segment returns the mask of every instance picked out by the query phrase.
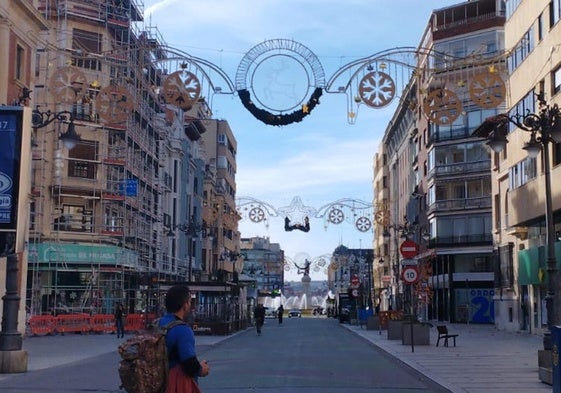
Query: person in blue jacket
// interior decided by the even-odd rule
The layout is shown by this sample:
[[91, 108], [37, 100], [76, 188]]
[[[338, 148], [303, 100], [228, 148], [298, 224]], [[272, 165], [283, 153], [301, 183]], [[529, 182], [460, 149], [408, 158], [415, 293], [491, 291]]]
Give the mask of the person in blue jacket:
[[184, 285], [171, 286], [166, 295], [165, 304], [167, 313], [159, 320], [158, 324], [162, 329], [173, 323], [172, 327], [168, 329], [166, 336], [166, 345], [168, 354], [169, 366], [169, 372], [166, 393], [196, 393], [200, 392], [198, 385], [198, 378], [207, 376], [209, 372], [209, 367], [206, 361], [199, 361], [195, 351], [195, 339], [194, 332], [188, 324], [184, 322], [191, 309], [191, 295], [188, 287]]

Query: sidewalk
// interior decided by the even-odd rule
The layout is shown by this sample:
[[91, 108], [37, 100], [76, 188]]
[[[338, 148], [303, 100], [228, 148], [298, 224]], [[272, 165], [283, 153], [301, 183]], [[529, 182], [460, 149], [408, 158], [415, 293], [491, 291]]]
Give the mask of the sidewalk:
[[[43, 337], [24, 337], [22, 349], [28, 352], [28, 371], [39, 370], [71, 363], [111, 352], [118, 352], [118, 345], [133, 335], [126, 335], [125, 338], [118, 339], [115, 334], [90, 334], [86, 335], [76, 334], [68, 334], [64, 335], [59, 335]], [[211, 345], [215, 344], [232, 336], [196, 336], [196, 347]], [[0, 382], [2, 379], [2, 374], [0, 374]]]
[[400, 340], [387, 340], [387, 331], [368, 330], [364, 327], [346, 324], [341, 325], [366, 339], [372, 343], [451, 391], [455, 393], [543, 393], [552, 391], [552, 386], [540, 382], [538, 376], [538, 349], [542, 348], [542, 338], [534, 335], [503, 332], [496, 330], [494, 326], [486, 325], [444, 324], [448, 325], [449, 333], [458, 334], [456, 346], [444, 347], [441, 340], [439, 348], [435, 345], [437, 337], [436, 325], [431, 328], [430, 346], [414, 346], [412, 351], [411, 345], [402, 345]]

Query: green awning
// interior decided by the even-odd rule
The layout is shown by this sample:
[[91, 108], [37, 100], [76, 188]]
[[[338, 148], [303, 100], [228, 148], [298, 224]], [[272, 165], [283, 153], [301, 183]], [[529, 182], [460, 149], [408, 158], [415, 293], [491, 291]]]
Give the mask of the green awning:
[[[538, 285], [547, 282], [546, 251], [545, 246], [541, 246], [537, 247], [533, 247], [525, 250], [518, 251], [518, 281], [519, 285]], [[555, 255], [557, 263], [557, 269], [560, 269], [561, 253], [561, 242], [555, 242]]]

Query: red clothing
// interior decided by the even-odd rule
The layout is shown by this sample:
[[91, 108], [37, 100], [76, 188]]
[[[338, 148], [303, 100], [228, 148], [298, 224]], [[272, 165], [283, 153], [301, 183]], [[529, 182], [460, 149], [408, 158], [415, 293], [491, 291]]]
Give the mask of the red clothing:
[[194, 379], [186, 375], [182, 370], [180, 365], [175, 365], [169, 372], [167, 385], [165, 393], [201, 393], [197, 383]]

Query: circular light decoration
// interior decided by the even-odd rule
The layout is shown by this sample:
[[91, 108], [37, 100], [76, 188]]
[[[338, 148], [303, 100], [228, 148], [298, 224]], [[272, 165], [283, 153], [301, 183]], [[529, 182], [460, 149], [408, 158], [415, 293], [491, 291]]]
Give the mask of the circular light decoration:
[[365, 75], [361, 80], [359, 84], [359, 95], [361, 100], [367, 105], [374, 108], [380, 108], [389, 104], [393, 99], [395, 95], [395, 84], [392, 78], [386, 73], [378, 71], [374, 71]]
[[506, 93], [506, 86], [499, 74], [488, 72], [478, 74], [471, 78], [469, 88], [469, 94], [472, 101], [481, 108], [488, 109], [495, 108], [504, 101]]
[[262, 208], [256, 207], [252, 208], [249, 212], [249, 217], [252, 222], [257, 223], [262, 222], [265, 218], [265, 213]]
[[328, 221], [334, 224], [340, 224], [344, 219], [344, 213], [339, 209], [333, 208], [329, 213], [328, 217]]
[[372, 225], [370, 220], [366, 217], [361, 217], [357, 219], [355, 225], [357, 229], [361, 232], [366, 232], [370, 229]]
[[375, 220], [377, 224], [385, 226], [389, 224], [389, 212], [385, 210], [378, 210], [375, 214]]
[[87, 85], [87, 81], [83, 72], [77, 68], [72, 66], [60, 67], [56, 72], [54, 72], [50, 79], [49, 86], [53, 96], [57, 102], [67, 104], [75, 103], [78, 99], [80, 95], [84, 92]]
[[163, 86], [163, 94], [165, 99], [168, 104], [174, 105], [184, 110], [189, 110], [198, 99], [199, 99], [201, 90], [201, 85], [196, 75], [186, 70], [180, 70], [169, 75], [166, 79]]
[[95, 100], [97, 111], [100, 117], [107, 123], [120, 123], [126, 121], [129, 115], [134, 108], [134, 104], [126, 88], [119, 86], [109, 86], [100, 90], [100, 91]]
[[435, 89], [426, 96], [423, 102], [423, 110], [426, 116], [434, 123], [438, 125], [447, 125], [451, 124], [460, 116], [462, 109], [462, 104], [456, 93], [448, 89]]
[[236, 75], [236, 89], [244, 107], [256, 118], [269, 125], [281, 126], [300, 121], [312, 111], [319, 102], [325, 83], [325, 75], [321, 64], [313, 52], [306, 47], [292, 40], [284, 39], [275, 39], [266, 41], [253, 47], [244, 57], [239, 64]]

